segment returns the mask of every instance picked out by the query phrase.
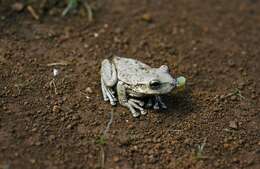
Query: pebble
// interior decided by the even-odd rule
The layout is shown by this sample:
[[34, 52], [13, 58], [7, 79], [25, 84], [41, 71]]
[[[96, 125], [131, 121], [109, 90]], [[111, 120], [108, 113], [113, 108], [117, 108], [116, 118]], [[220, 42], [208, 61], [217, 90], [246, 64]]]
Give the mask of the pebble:
[[232, 129], [238, 129], [238, 123], [235, 121], [230, 121], [229, 123], [229, 127]]
[[49, 141], [53, 141], [55, 139], [55, 135], [50, 135], [49, 137]]
[[118, 156], [114, 156], [113, 159], [114, 162], [118, 162], [120, 160]]
[[59, 106], [58, 105], [54, 105], [52, 110], [54, 114], [55, 113], [59, 113], [61, 110]]
[[38, 140], [35, 144], [36, 146], [40, 146], [41, 144], [40, 140], [39, 142]]
[[143, 21], [150, 22], [152, 21], [152, 18], [150, 14], [148, 13], [144, 13], [146, 14], [143, 14], [141, 18]]
[[33, 132], [37, 131], [37, 128], [36, 127], [31, 130]]
[[230, 144], [226, 143], [223, 145], [225, 149], [228, 149], [232, 146]]
[[235, 95], [231, 96], [230, 98], [232, 101], [236, 101], [237, 100], [237, 96]]
[[230, 67], [234, 67], [235, 65], [234, 61], [230, 59], [229, 61], [228, 59], [228, 64]]
[[129, 143], [129, 139], [127, 137], [123, 136], [119, 138], [119, 144], [122, 145], [128, 145]]
[[68, 124], [70, 125], [66, 125], [68, 126], [65, 128], [70, 129], [72, 128], [72, 124]]
[[84, 90], [88, 93], [93, 93], [93, 90], [89, 87], [88, 87]]
[[36, 160], [34, 159], [30, 159], [30, 161], [32, 164], [36, 163]]
[[93, 34], [95, 38], [99, 37], [99, 34], [97, 33], [95, 33]]

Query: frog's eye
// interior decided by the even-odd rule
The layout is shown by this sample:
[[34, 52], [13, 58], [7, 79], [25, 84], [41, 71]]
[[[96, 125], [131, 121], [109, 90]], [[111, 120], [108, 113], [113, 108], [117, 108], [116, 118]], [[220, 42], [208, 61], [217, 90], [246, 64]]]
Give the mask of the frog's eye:
[[149, 85], [151, 89], [158, 89], [159, 88], [161, 84], [159, 80], [154, 80], [150, 81]]
[[169, 69], [167, 65], [162, 65], [161, 67], [160, 65], [160, 70], [162, 70], [164, 72], [169, 72]]

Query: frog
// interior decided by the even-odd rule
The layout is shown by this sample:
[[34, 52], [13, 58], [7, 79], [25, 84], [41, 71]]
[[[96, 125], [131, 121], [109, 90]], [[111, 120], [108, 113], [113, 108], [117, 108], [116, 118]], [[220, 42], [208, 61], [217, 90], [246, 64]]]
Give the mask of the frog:
[[146, 108], [152, 107], [157, 110], [162, 108], [163, 109], [167, 109], [166, 105], [163, 101], [161, 96], [169, 93], [173, 91], [180, 91], [185, 89], [186, 78], [182, 76], [175, 78], [171, 75], [168, 65], [163, 65], [158, 68], [153, 68], [146, 64], [142, 62], [132, 58], [126, 57], [122, 57], [115, 55], [103, 60], [101, 64], [101, 68], [100, 72], [101, 76], [101, 88], [103, 96], [104, 101], [109, 101], [112, 106], [114, 106], [118, 103], [125, 107], [129, 109], [133, 117], [138, 117], [147, 114]]

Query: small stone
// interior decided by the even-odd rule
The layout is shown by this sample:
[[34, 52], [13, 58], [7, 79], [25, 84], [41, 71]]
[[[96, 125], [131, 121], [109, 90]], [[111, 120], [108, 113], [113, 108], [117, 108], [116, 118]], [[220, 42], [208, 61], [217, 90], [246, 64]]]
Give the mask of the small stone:
[[244, 89], [245, 85], [246, 86], [245, 82], [241, 82], [238, 84], [238, 87], [240, 90]]
[[72, 128], [72, 124], [68, 124], [70, 125], [66, 125], [68, 126], [65, 128], [70, 129]]
[[121, 146], [126, 145], [128, 145], [129, 144], [129, 140], [127, 136], [123, 136], [119, 138], [119, 143]]
[[88, 93], [93, 93], [93, 90], [89, 87], [88, 87], [84, 90]]
[[236, 95], [233, 95], [229, 98], [233, 101], [236, 101], [237, 99]]
[[100, 36], [99, 35], [98, 33], [94, 33], [94, 37], [96, 38]]
[[130, 129], [134, 129], [134, 125], [133, 124], [129, 124], [128, 128]]
[[40, 146], [41, 144], [40, 140], [39, 142], [38, 140], [35, 144], [36, 146]]
[[122, 29], [118, 27], [118, 28], [115, 29], [115, 33], [118, 34], [120, 34], [124, 31]]
[[176, 55], [177, 54], [177, 50], [175, 48], [171, 48], [170, 50], [169, 48], [169, 53], [172, 55]]
[[229, 123], [229, 127], [232, 129], [238, 129], [238, 123], [235, 121], [230, 121]]
[[230, 144], [226, 143], [223, 145], [225, 149], [228, 149], [232, 146]]
[[55, 139], [55, 135], [50, 135], [49, 137], [49, 141], [53, 141]]
[[235, 156], [232, 160], [233, 163], [238, 163], [239, 162], [239, 158], [238, 160]]
[[24, 8], [24, 4], [22, 3], [17, 2], [13, 4], [12, 7], [13, 10], [19, 12], [23, 10]]
[[54, 105], [52, 110], [54, 114], [55, 113], [59, 113], [61, 110], [59, 106], [58, 105]]
[[73, 115], [72, 118], [72, 120], [78, 120], [80, 117], [77, 115]]
[[150, 14], [148, 13], [144, 13], [146, 14], [143, 14], [141, 18], [143, 21], [150, 22], [152, 21], [152, 18]]
[[114, 156], [113, 159], [114, 162], [118, 162], [120, 160], [118, 156]]
[[33, 132], [37, 131], [37, 128], [36, 127], [31, 130]]
[[235, 65], [234, 61], [230, 59], [229, 61], [228, 59], [228, 64], [230, 67], [234, 67]]
[[36, 160], [34, 159], [30, 159], [30, 162], [33, 164], [35, 164]]

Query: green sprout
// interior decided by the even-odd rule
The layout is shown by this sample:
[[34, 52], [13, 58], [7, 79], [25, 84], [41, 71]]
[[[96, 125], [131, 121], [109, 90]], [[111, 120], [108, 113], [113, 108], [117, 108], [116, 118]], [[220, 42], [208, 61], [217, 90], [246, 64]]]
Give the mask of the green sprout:
[[68, 13], [70, 11], [74, 9], [78, 6], [78, 0], [68, 0], [67, 5], [67, 6], [62, 13], [62, 16], [66, 16]]
[[88, 13], [88, 17], [89, 21], [92, 21], [93, 19], [93, 11], [91, 7], [88, 3], [87, 0], [68, 0], [67, 2], [67, 6], [62, 13], [62, 16], [66, 16], [69, 12], [75, 9], [79, 6], [83, 6], [87, 12]]
[[207, 157], [203, 155], [204, 147], [205, 149], [206, 141], [208, 139], [204, 139], [203, 143], [197, 146], [197, 149], [195, 153], [195, 158], [198, 160], [207, 158]]
[[96, 141], [97, 144], [102, 145], [106, 145], [107, 141], [105, 136], [103, 135], [102, 135], [99, 137], [98, 138]]
[[233, 95], [235, 95], [243, 99], [245, 99], [245, 98], [242, 94], [240, 90], [236, 88], [234, 92], [233, 91]]

